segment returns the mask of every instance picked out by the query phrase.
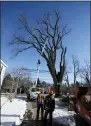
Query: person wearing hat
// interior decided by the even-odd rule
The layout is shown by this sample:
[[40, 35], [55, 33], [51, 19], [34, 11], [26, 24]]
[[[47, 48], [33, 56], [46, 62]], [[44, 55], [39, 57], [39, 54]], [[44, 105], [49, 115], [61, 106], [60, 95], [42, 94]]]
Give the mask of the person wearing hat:
[[39, 119], [39, 115], [40, 109], [41, 107], [41, 118], [43, 121], [44, 108], [44, 89], [41, 89], [40, 92], [37, 97], [37, 112], [36, 119], [38, 120]]
[[50, 126], [52, 125], [52, 115], [55, 108], [55, 99], [53, 95], [54, 94], [53, 90], [50, 90], [49, 95], [46, 96], [44, 102], [45, 115], [44, 118], [44, 126], [46, 126], [46, 121], [48, 113], [50, 117], [49, 121], [50, 119]]

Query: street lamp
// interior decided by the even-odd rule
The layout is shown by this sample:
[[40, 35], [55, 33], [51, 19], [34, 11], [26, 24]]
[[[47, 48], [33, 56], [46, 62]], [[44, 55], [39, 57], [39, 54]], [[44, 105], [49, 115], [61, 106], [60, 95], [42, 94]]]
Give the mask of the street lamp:
[[[40, 64], [40, 59], [39, 57], [37, 64], [37, 75], [36, 82], [35, 86], [37, 86], [37, 80], [39, 77]], [[41, 57], [43, 53], [46, 45], [48, 41], [48, 36], [47, 38], [42, 49], [41, 55], [40, 55]]]

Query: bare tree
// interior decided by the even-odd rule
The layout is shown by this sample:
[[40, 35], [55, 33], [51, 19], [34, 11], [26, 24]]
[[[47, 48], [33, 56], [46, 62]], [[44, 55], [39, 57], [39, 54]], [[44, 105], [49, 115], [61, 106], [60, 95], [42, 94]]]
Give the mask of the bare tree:
[[[66, 65], [66, 68], [64, 76], [64, 81], [66, 82], [68, 89], [69, 95], [70, 93], [70, 88], [69, 77], [70, 72], [71, 74], [71, 69], [67, 66], [69, 65]], [[67, 64], [67, 63], [66, 62], [66, 64]]]
[[80, 74], [83, 79], [84, 79], [87, 84], [90, 84], [90, 63], [87, 61], [85, 61], [85, 65], [80, 69]]
[[[37, 21], [37, 26], [35, 27], [30, 27], [30, 25], [28, 21], [28, 19], [26, 15], [21, 15], [19, 19], [20, 25], [21, 23], [21, 27], [20, 29], [25, 31], [27, 35], [27, 38], [22, 35], [20, 36], [18, 35], [14, 36], [14, 40], [9, 44], [12, 45], [18, 45], [15, 51], [15, 55], [17, 56], [20, 52], [33, 48], [41, 55], [42, 50], [47, 39], [47, 44], [45, 46], [43, 54], [42, 52], [42, 57], [46, 60], [48, 68], [52, 77], [54, 82], [55, 92], [56, 93], [60, 92], [58, 91], [59, 87], [58, 88], [57, 83], [61, 83], [63, 78], [65, 67], [65, 57], [67, 49], [68, 48], [63, 46], [63, 40], [62, 42], [63, 37], [69, 33], [70, 31], [70, 29], [66, 30], [67, 25], [65, 25], [61, 31], [59, 26], [60, 18], [60, 14], [59, 12], [55, 10], [55, 21], [53, 18], [53, 23], [51, 19], [51, 15], [49, 12], [48, 14], [43, 16], [43, 18], [39, 21]], [[55, 66], [56, 62], [57, 50], [61, 49], [60, 62], [60, 70], [57, 74]]]
[[16, 82], [15, 89], [15, 93], [17, 93], [17, 91], [18, 87], [26, 85], [26, 87], [29, 83], [30, 84], [31, 79], [31, 75], [30, 74], [26, 68], [14, 68], [11, 73], [11, 75], [12, 75], [15, 82]]
[[72, 55], [72, 60], [73, 68], [74, 80], [74, 85], [76, 84], [76, 80], [78, 73], [79, 75], [80, 70], [79, 66], [79, 62], [76, 56]]
[[27, 68], [23, 67], [19, 67], [21, 68], [13, 68], [11, 74], [16, 77], [26, 78], [26, 77], [31, 79], [31, 75]]

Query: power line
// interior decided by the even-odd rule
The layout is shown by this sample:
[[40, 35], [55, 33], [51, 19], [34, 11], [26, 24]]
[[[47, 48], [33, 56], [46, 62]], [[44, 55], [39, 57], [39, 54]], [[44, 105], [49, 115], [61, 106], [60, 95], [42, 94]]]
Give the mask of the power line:
[[[37, 69], [32, 69], [22, 68], [22, 70], [26, 70], [30, 72], [37, 72]], [[40, 73], [51, 73], [49, 71], [45, 70], [40, 70]]]
[[[45, 79], [47, 78], [42, 79], [44, 78], [38, 78], [41, 80], [52, 80], [52, 78], [50, 79]], [[31, 79], [35, 79], [37, 78], [33, 78]]]

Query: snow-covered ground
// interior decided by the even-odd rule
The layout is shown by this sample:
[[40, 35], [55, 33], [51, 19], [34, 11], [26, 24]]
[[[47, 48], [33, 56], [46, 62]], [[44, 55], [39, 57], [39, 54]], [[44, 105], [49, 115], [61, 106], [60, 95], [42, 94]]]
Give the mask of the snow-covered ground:
[[[11, 102], [4, 97], [1, 97], [1, 107], [2, 105], [1, 112], [1, 126], [11, 126], [20, 125], [20, 124], [23, 119], [23, 115], [25, 114], [26, 108], [26, 102], [23, 97], [22, 101], [20, 97], [22, 97], [23, 96], [18, 96], [18, 97], [12, 100], [12, 102]], [[68, 108], [63, 106], [64, 105], [60, 105], [59, 107], [59, 103], [60, 103], [58, 98], [55, 99], [56, 103], [55, 110], [54, 109], [53, 115], [54, 121], [59, 122], [57, 123], [63, 124], [69, 126], [75, 126], [75, 122], [73, 117], [74, 113], [75, 112], [72, 112], [68, 111]]]
[[1, 108], [8, 100], [6, 97], [1, 97]]
[[[54, 113], [53, 111], [53, 115], [54, 121], [56, 121], [61, 124], [63, 124], [69, 126], [75, 126], [75, 122], [73, 117], [74, 113], [75, 112], [69, 111], [68, 112], [68, 108], [63, 106], [56, 105], [55, 108]], [[60, 100], [56, 98], [55, 100], [56, 102]]]
[[25, 115], [26, 107], [26, 102], [27, 101], [16, 98], [12, 100], [12, 101], [11, 103], [8, 99], [7, 101], [7, 98], [3, 97], [1, 97], [1, 107], [2, 105], [1, 110], [1, 126], [12, 126], [12, 124], [15, 125], [20, 125], [21, 122], [23, 118], [24, 113]]

